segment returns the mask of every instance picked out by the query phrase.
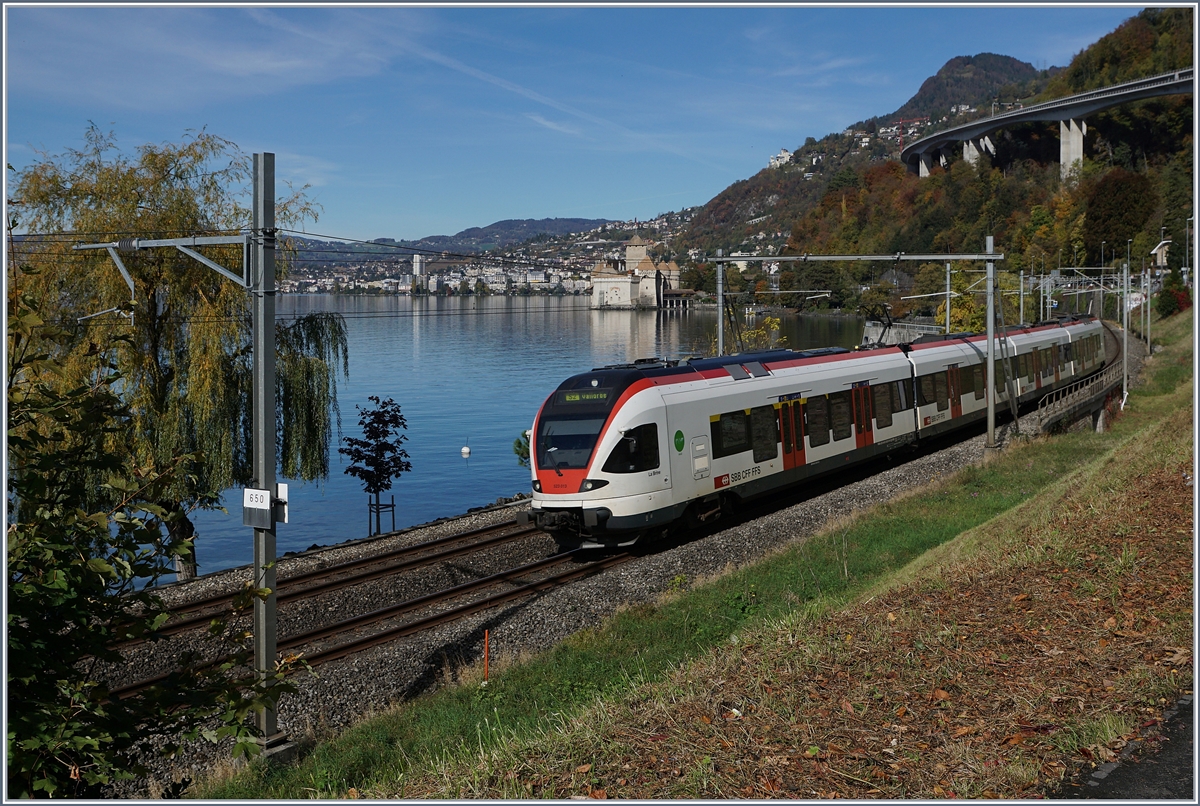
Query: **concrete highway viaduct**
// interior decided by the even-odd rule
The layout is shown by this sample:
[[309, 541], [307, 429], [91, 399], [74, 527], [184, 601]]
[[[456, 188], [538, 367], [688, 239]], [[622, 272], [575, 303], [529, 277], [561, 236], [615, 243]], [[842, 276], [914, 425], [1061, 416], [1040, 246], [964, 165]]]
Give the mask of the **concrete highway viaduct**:
[[1082, 160], [1086, 125], [1084, 118], [1091, 114], [1129, 102], [1167, 95], [1193, 93], [1193, 67], [1078, 94], [995, 115], [940, 131], [916, 141], [903, 149], [900, 157], [911, 172], [927, 177], [934, 164], [946, 165], [947, 155], [962, 146], [964, 160], [977, 165], [982, 152], [996, 154], [991, 135], [1000, 130], [1016, 124], [1038, 121], [1058, 121], [1060, 125], [1060, 159], [1062, 176], [1066, 177], [1077, 163]]

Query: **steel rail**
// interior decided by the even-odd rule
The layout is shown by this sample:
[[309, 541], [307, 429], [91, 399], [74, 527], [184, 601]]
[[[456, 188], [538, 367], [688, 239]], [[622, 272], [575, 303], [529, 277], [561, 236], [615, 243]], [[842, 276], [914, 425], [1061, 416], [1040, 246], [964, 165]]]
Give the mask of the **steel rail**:
[[[298, 575], [281, 583], [277, 593], [277, 603], [297, 601], [472, 553], [539, 533], [538, 528], [526, 527], [515, 531], [489, 536], [475, 542], [463, 542], [488, 529], [447, 537], [388, 553]], [[210, 622], [213, 614], [201, 614], [168, 623], [159, 628], [153, 635], [166, 636], [178, 634]], [[333, 576], [367, 566], [379, 566], [345, 576], [327, 579], [305, 587], [296, 587], [301, 583]], [[232, 601], [236, 594], [225, 594], [208, 603], [203, 609]], [[419, 554], [435, 545], [446, 542], [461, 543], [436, 552]], [[135, 639], [115, 646], [124, 647], [146, 639]], [[187, 613], [202, 608], [192, 607]], [[418, 556], [405, 558], [410, 553]]]
[[[288, 576], [278, 581], [279, 591], [288, 585], [292, 585], [353, 569], [374, 563], [403, 556], [438, 546], [490, 533], [503, 528], [516, 526], [515, 519], [494, 525], [445, 536], [409, 546], [399, 548], [370, 557], [360, 558]], [[213, 607], [231, 602], [238, 594], [238, 592], [218, 594], [169, 608], [171, 613], [179, 615]]]
[[466, 603], [455, 608], [377, 633], [371, 636], [304, 656], [310, 665], [316, 665], [343, 657], [403, 637], [453, 621], [522, 598], [535, 594], [625, 563], [633, 559], [633, 554], [625, 553], [611, 556], [581, 568], [574, 569], [540, 580], [528, 583], [519, 587], [476, 602]]
[[[402, 602], [278, 641], [277, 650], [283, 651], [371, 625], [438, 602], [457, 598], [480, 589], [497, 585], [567, 562], [584, 552], [578, 549], [540, 560], [450, 588]], [[631, 554], [619, 554], [550, 577], [521, 585], [508, 591], [451, 609], [448, 613], [456, 615], [435, 614], [413, 622], [390, 629], [376, 635], [400, 637], [485, 609], [603, 570], [632, 558]], [[109, 699], [129, 697], [168, 680], [176, 672], [170, 671], [110, 690]], [[340, 646], [344, 655], [380, 644], [392, 639], [369, 636]], [[233, 654], [226, 654], [201, 664], [198, 668], [207, 669], [233, 660]], [[314, 653], [314, 658], [340, 649], [334, 647]]]

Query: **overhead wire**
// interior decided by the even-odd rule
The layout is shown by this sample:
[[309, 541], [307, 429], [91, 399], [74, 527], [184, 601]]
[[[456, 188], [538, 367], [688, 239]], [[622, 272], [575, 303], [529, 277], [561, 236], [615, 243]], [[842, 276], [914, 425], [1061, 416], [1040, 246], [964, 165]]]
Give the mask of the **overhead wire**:
[[[298, 256], [288, 259], [293, 263], [323, 263], [323, 258], [299, 256], [327, 254], [337, 258], [352, 255], [379, 256], [379, 249], [396, 250], [402, 256], [422, 255], [496, 265], [553, 269], [569, 268], [569, 264], [560, 259], [526, 258], [495, 255], [486, 252], [466, 253], [424, 248], [395, 242], [383, 243], [320, 233], [314, 233], [288, 228], [279, 228], [277, 232], [285, 232], [301, 238], [323, 238], [336, 243], [362, 244], [372, 249], [345, 249], [313, 247], [300, 243], [293, 245]], [[22, 245], [43, 243], [56, 244], [81, 240], [84, 236], [105, 237], [124, 234], [145, 235], [167, 235], [173, 232], [183, 237], [198, 233], [183, 233], [179, 231], [125, 231], [87, 232], [66, 231], [55, 233], [30, 233], [14, 236], [14, 242]], [[207, 230], [205, 234], [228, 234], [226, 230]], [[388, 262], [386, 257], [374, 260], [358, 260], [355, 262]], [[18, 254], [33, 255], [35, 251], [23, 250]]]
[[[399, 311], [341, 311], [334, 309], [318, 309], [294, 312], [276, 316], [276, 322], [285, 325], [293, 323], [313, 314], [336, 314], [347, 320], [444, 318], [455, 317], [501, 315], [511, 313], [511, 309], [483, 310], [474, 307], [469, 310]], [[229, 316], [209, 316], [175, 317], [159, 320], [171, 324], [228, 324], [248, 321], [248, 315], [239, 317]], [[549, 314], [591, 310], [591, 305], [563, 305], [544, 311]], [[52, 320], [46, 323], [60, 325], [77, 323], [75, 318]], [[97, 322], [91, 326], [112, 327], [122, 323], [111, 323]], [[430, 295], [427, 299], [449, 298]], [[366, 299], [376, 299], [380, 297], [365, 296]]]
[[[335, 242], [367, 245], [374, 249], [313, 249], [300, 244], [295, 245], [297, 253], [319, 254], [326, 253], [336, 256], [355, 255], [379, 255], [378, 248], [398, 250], [400, 258], [417, 254], [460, 259], [495, 265], [541, 268], [570, 269], [569, 265], [560, 260], [548, 262], [532, 258], [501, 257], [485, 253], [467, 254], [421, 248], [398, 243], [383, 243], [279, 227], [278, 231], [308, 238], [324, 238]], [[40, 243], [52, 245], [79, 241], [83, 236], [106, 237], [119, 234], [164, 235], [173, 231], [98, 232], [64, 231], [57, 233], [28, 233], [11, 239], [9, 253], [31, 263], [56, 263], [65, 258], [86, 260], [104, 256], [97, 253], [82, 253], [50, 254], [45, 249], [11, 248], [15, 242], [23, 247]], [[276, 321], [287, 324], [314, 313], [337, 313], [345, 319], [410, 318], [428, 318], [452, 316], [472, 316], [502, 314], [507, 310], [488, 311], [474, 308], [467, 310], [346, 312], [335, 310], [317, 310], [279, 316]], [[172, 318], [164, 321], [174, 324], [233, 323], [244, 321], [244, 317], [201, 317]], [[549, 312], [556, 313], [591, 309], [590, 305], [560, 306]], [[122, 327], [128, 323], [93, 320], [88, 327]], [[322, 258], [291, 257], [289, 263], [310, 263], [325, 262]], [[384, 257], [371, 260], [358, 260], [354, 262], [387, 264], [395, 262]], [[57, 324], [75, 324], [78, 320], [65, 318]], [[227, 232], [219, 230], [206, 232]]]

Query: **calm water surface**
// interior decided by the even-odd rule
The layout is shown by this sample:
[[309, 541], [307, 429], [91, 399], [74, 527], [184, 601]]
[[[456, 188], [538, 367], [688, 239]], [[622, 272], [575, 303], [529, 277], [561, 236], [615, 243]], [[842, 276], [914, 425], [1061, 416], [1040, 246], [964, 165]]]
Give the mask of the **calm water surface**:
[[[529, 470], [519, 467], [511, 445], [531, 425], [537, 409], [563, 378], [595, 367], [649, 357], [675, 358], [707, 352], [716, 335], [716, 308], [683, 313], [589, 310], [590, 297], [358, 297], [323, 295], [283, 295], [278, 300], [278, 316], [322, 310], [345, 315], [349, 342], [349, 377], [338, 389], [343, 435], [361, 436], [356, 406], [369, 407], [368, 395], [397, 400], [408, 423], [406, 447], [413, 467], [382, 498], [395, 494], [397, 528], [423, 523], [530, 490]], [[358, 480], [345, 474], [347, 464], [336, 450], [341, 440], [335, 434], [329, 476], [325, 481], [305, 483], [289, 479], [289, 523], [277, 526], [277, 550], [281, 554], [368, 536], [367, 497]], [[223, 496], [230, 513], [200, 512], [192, 516], [197, 528], [196, 550], [201, 574], [250, 563], [252, 556], [252, 530], [241, 525], [241, 491], [229, 490]], [[854, 346], [862, 339], [861, 319], [785, 315], [781, 331], [790, 347]], [[463, 446], [471, 447], [470, 459], [460, 457]], [[390, 517], [384, 513], [384, 529], [390, 528]]]

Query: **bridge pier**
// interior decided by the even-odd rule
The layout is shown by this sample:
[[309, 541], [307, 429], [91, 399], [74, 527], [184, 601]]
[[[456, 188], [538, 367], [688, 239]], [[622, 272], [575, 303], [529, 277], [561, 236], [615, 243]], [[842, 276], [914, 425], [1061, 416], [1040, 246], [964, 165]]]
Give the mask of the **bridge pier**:
[[919, 177], [924, 178], [929, 176], [931, 172], [933, 164], [933, 154], [929, 152], [918, 154], [919, 161], [918, 166]]
[[944, 153], [940, 150], [929, 151], [918, 155], [919, 161], [919, 176], [923, 178], [929, 176], [935, 161], [944, 169], [948, 163]]
[[1072, 171], [1077, 170], [1076, 163], [1082, 164], [1084, 152], [1084, 140], [1087, 129], [1086, 122], [1078, 119], [1060, 120], [1060, 176], [1065, 179]]
[[1102, 408], [1092, 413], [1092, 422], [1095, 433], [1102, 433], [1105, 431], [1106, 419], [1106, 410]]
[[978, 166], [981, 153], [987, 153], [993, 157], [996, 152], [995, 147], [989, 136], [985, 135], [981, 137], [969, 139], [963, 141], [963, 159], [973, 166]]

